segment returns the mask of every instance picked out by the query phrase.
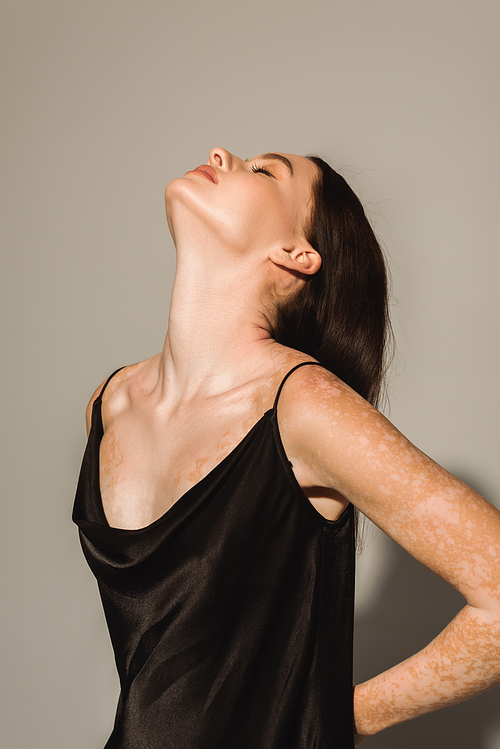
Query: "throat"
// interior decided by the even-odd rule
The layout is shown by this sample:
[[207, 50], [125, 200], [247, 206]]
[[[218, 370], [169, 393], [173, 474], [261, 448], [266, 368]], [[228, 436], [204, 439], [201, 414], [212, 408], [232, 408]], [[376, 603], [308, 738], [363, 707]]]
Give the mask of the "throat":
[[262, 362], [269, 362], [265, 354], [277, 345], [271, 336], [270, 327], [261, 302], [258, 284], [246, 283], [240, 278], [236, 281], [231, 274], [223, 274], [215, 279], [207, 272], [202, 272], [198, 268], [194, 279], [180, 263], [174, 284], [169, 315], [169, 325], [162, 353], [162, 367], [165, 372], [169, 371], [177, 383], [181, 383], [193, 392], [198, 392], [203, 382], [207, 392], [220, 393], [230, 390], [236, 384], [245, 380], [246, 373], [263, 371]]

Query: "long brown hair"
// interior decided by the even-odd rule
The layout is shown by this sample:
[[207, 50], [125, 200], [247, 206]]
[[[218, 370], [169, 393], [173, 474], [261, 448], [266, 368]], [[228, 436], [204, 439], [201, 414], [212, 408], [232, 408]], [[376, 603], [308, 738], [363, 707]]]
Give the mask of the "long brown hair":
[[360, 201], [343, 177], [318, 156], [307, 156], [318, 168], [318, 175], [312, 187], [313, 208], [305, 232], [306, 239], [322, 258], [321, 268], [316, 274], [307, 277], [299, 292], [277, 305], [273, 328], [273, 336], [278, 342], [313, 356], [326, 368], [331, 371], [373, 405], [378, 406], [387, 362], [387, 348], [392, 339], [388, 308], [388, 274], [384, 256]]

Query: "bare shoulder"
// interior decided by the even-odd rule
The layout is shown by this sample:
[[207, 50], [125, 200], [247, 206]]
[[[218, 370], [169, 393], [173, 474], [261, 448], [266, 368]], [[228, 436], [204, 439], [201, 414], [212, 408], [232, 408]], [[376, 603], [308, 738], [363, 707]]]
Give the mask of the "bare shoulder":
[[87, 405], [85, 414], [86, 426], [87, 438], [90, 432], [92, 420], [92, 415], [94, 403], [101, 391], [105, 384], [107, 377], [95, 390], [92, 395]]
[[382, 414], [333, 373], [319, 365], [303, 367], [293, 372], [285, 384], [279, 400], [280, 421], [296, 428], [299, 433], [304, 429], [320, 429], [322, 425], [339, 425], [346, 422], [351, 426], [358, 420], [365, 426], [369, 423], [388, 422]]
[[[147, 364], [152, 360], [148, 359], [131, 365], [125, 366], [115, 373], [110, 380], [103, 394], [102, 403], [102, 417], [104, 428], [122, 410], [126, 408], [130, 403], [131, 391], [138, 380], [147, 368]], [[93, 407], [96, 400], [100, 395], [110, 376], [109, 374], [98, 386], [93, 393], [88, 403], [86, 410], [86, 417], [87, 437], [90, 431]]]
[[397, 449], [404, 452], [410, 444], [388, 419], [345, 383], [329, 371], [319, 366], [306, 366], [294, 371], [285, 384], [278, 403], [278, 417], [281, 436], [287, 453], [290, 458], [307, 464], [318, 485], [337, 490], [352, 500], [348, 493], [350, 488], [347, 477], [356, 484], [360, 470], [359, 454], [381, 456], [385, 449], [390, 453]]

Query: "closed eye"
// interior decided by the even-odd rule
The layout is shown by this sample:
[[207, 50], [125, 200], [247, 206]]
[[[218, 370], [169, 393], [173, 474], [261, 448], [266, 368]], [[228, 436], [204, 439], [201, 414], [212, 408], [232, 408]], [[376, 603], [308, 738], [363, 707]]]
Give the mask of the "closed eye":
[[251, 168], [254, 173], [262, 173], [270, 177], [274, 177], [274, 175], [267, 170], [267, 169], [253, 165], [252, 166]]

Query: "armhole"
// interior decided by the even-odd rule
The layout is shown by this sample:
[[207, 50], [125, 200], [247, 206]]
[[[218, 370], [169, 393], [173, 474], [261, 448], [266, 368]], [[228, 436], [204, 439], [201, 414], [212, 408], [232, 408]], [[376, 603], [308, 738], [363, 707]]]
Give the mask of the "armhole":
[[[98, 408], [100, 412], [102, 396], [109, 382], [115, 374], [125, 367], [121, 367], [112, 373], [105, 382], [100, 391], [95, 397], [93, 395], [89, 402], [86, 413], [86, 418], [87, 440], [89, 439], [91, 433], [94, 428], [94, 424], [96, 417], [95, 415]], [[101, 421], [102, 426], [102, 417], [100, 417]]]
[[327, 518], [316, 509], [302, 489], [293, 471], [292, 465], [288, 457], [282, 440], [278, 422], [277, 411], [278, 400], [284, 385], [289, 376], [297, 369], [303, 366], [314, 365], [322, 367], [326, 371], [330, 372], [318, 362], [311, 361], [309, 362], [303, 362], [295, 366], [286, 373], [279, 386], [274, 403], [271, 420], [273, 428], [274, 440], [285, 471], [292, 486], [295, 492], [308, 507], [309, 510], [324, 529], [339, 530], [352, 516], [354, 512], [354, 507], [350, 500], [338, 518], [331, 520]]

